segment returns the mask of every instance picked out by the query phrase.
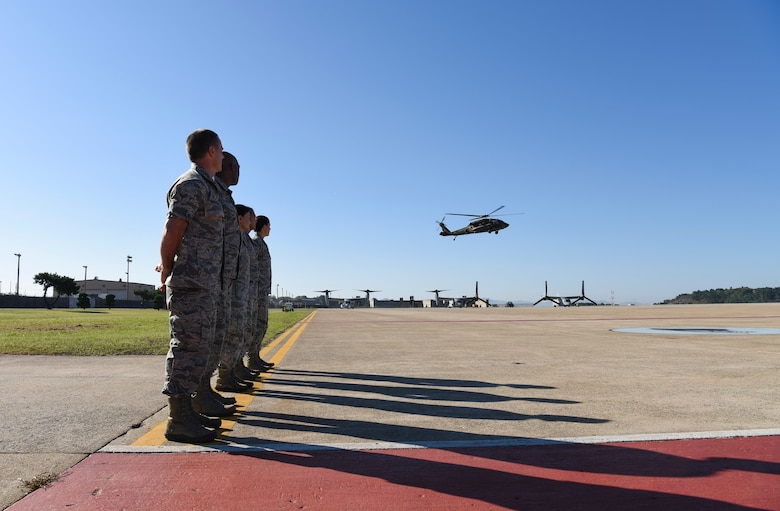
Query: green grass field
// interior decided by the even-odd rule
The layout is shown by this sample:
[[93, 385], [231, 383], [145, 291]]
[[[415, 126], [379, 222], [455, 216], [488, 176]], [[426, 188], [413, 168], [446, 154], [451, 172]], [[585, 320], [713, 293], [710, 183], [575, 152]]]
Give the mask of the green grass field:
[[[126, 355], [163, 355], [167, 353], [169, 338], [167, 310], [141, 309], [52, 309], [0, 309], [0, 354], [29, 355], [68, 355], [91, 356]], [[311, 310], [299, 310], [285, 313], [278, 309], [270, 309], [269, 314], [269, 327], [264, 340], [266, 344], [309, 314]]]

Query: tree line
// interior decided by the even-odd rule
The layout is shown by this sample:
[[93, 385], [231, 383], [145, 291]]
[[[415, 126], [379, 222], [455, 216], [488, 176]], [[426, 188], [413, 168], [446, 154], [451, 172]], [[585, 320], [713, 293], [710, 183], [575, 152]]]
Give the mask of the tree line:
[[[55, 273], [41, 272], [34, 276], [34, 283], [42, 286], [44, 291], [43, 296], [44, 302], [48, 308], [52, 308], [61, 295], [70, 296], [78, 293], [77, 306], [84, 309], [90, 307], [90, 301], [89, 297], [85, 292], [79, 293], [80, 286], [75, 279]], [[141, 297], [143, 307], [144, 301], [151, 301], [154, 308], [159, 310], [165, 307], [165, 296], [161, 291], [135, 290], [134, 294]], [[105, 303], [108, 308], [113, 306], [115, 298], [114, 294], [108, 294], [105, 299]], [[51, 299], [46, 296], [50, 287], [53, 291], [53, 296]]]
[[780, 302], [780, 288], [772, 288], [768, 287], [760, 288], [739, 287], [739, 288], [701, 290], [690, 293], [678, 295], [676, 298], [663, 301], [662, 304], [706, 304], [729, 303], [761, 303]]

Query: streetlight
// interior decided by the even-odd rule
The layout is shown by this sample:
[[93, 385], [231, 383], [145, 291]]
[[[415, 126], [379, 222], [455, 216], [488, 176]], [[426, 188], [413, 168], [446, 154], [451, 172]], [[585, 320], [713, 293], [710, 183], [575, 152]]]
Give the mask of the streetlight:
[[13, 254], [17, 257], [17, 273], [16, 292], [17, 297], [19, 294], [19, 289], [20, 269], [20, 260], [21, 254], [17, 253]]
[[126, 300], [130, 300], [130, 292], [129, 294], [130, 281], [129, 272], [130, 264], [132, 261], [132, 256], [128, 255], [127, 258], [127, 270], [126, 275], [127, 279], [126, 284]]
[[83, 265], [84, 271], [85, 269], [84, 278], [84, 288], [83, 293], [87, 293], [87, 265]]

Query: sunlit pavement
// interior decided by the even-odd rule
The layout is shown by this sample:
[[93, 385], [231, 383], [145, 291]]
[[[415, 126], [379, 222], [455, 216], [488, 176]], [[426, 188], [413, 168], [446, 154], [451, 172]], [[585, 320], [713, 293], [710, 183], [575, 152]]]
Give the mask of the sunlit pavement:
[[219, 441], [202, 447], [166, 442], [161, 433], [164, 409], [64, 473], [52, 484], [11, 505], [11, 511], [55, 509], [103, 510], [392, 509], [686, 509], [780, 509], [780, 403], [776, 396], [780, 375], [780, 335], [653, 334], [614, 332], [617, 328], [777, 328], [780, 323], [780, 305], [745, 306], [528, 308], [463, 310], [321, 310], [288, 332], [265, 355], [280, 366], [249, 394], [238, 394], [242, 412], [225, 423]]

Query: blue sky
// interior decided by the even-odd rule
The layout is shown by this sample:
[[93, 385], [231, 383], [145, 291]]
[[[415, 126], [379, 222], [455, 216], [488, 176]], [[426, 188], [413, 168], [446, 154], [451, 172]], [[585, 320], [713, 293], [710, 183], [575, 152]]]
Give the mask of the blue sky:
[[[771, 0], [597, 1], [356, 1], [108, 2], [3, 1], [0, 28], [3, 193], [0, 202], [0, 280], [3, 293], [15, 290], [17, 257], [21, 253], [21, 293], [42, 294], [31, 278], [40, 271], [56, 272], [81, 280], [87, 264], [88, 278], [125, 279], [126, 255], [132, 255], [131, 282], [155, 283], [168, 186], [188, 167], [183, 140], [195, 128], [213, 128], [243, 167], [234, 198], [271, 218], [274, 285], [295, 295], [316, 296], [315, 290], [334, 289], [336, 298], [362, 295], [357, 289], [376, 288], [375, 298], [432, 297], [431, 289], [449, 289], [444, 295], [471, 295], [478, 280], [481, 296], [497, 300], [537, 300], [548, 280], [550, 294], [576, 294], [584, 279], [588, 296], [599, 301], [652, 303], [698, 289], [778, 286], [780, 145], [780, 3]], [[510, 227], [498, 234], [442, 238], [435, 222], [448, 212], [483, 214], [503, 205]], [[450, 228], [465, 226], [463, 217], [447, 217]]]

